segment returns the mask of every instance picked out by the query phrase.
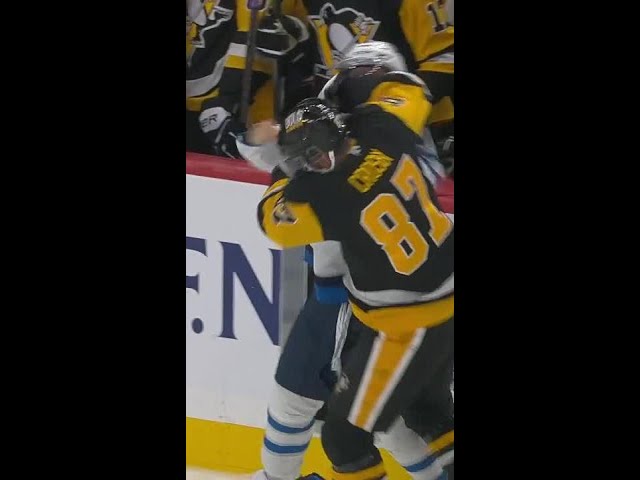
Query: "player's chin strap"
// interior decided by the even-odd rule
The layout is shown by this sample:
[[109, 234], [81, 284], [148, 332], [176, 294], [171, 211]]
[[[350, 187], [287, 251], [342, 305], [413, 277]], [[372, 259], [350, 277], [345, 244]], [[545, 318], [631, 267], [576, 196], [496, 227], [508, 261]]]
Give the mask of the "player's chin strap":
[[335, 157], [335, 153], [332, 149], [332, 151], [328, 152], [329, 160], [330, 158], [331, 163], [330, 168], [326, 170], [328, 171], [333, 171], [335, 168], [335, 164], [336, 162]]
[[342, 368], [341, 359], [341, 355], [347, 335], [350, 320], [352, 312], [350, 303], [346, 302], [341, 305], [338, 315], [336, 326], [335, 343], [333, 356], [331, 362], [331, 368], [336, 374], [338, 379], [340, 377]]

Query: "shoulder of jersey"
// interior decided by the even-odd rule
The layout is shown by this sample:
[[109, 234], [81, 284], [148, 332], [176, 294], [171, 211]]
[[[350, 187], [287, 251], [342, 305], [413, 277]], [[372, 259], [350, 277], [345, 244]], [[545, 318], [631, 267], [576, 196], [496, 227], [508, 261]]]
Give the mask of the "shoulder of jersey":
[[319, 174], [315, 174], [304, 172], [299, 172], [288, 184], [285, 189], [285, 196], [288, 201], [297, 202], [307, 202], [311, 199], [315, 184], [318, 180]]
[[417, 75], [412, 73], [400, 71], [392, 71], [381, 77], [380, 83], [390, 82], [404, 84], [412, 86], [417, 86], [423, 88], [428, 99], [431, 101], [432, 97], [431, 93], [429, 89], [423, 80]]

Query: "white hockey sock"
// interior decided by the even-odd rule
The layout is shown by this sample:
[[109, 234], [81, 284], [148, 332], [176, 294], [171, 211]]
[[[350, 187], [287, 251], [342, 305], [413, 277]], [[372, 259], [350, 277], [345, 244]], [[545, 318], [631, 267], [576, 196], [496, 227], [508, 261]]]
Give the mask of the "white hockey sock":
[[414, 480], [437, 480], [443, 473], [443, 469], [440, 460], [434, 455], [430, 454], [427, 443], [416, 433], [407, 427], [403, 419], [399, 417], [396, 421], [387, 431], [376, 436], [376, 444], [388, 450], [392, 455], [405, 469]]
[[322, 407], [323, 402], [300, 396], [276, 384], [269, 403], [267, 423], [262, 452], [262, 459], [263, 467], [270, 480], [295, 480], [300, 474], [303, 458], [313, 434], [314, 415]]

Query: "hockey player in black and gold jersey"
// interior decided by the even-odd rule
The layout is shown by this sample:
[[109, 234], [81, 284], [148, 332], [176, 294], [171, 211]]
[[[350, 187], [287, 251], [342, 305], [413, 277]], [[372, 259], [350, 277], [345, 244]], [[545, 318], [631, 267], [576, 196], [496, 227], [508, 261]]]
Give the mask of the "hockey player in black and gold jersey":
[[[269, 417], [262, 454], [263, 469], [254, 476], [254, 480], [274, 479], [293, 480], [299, 476], [303, 456], [310, 437], [314, 411], [328, 398], [322, 380], [323, 362], [332, 355], [339, 355], [338, 349], [332, 348], [335, 332], [339, 330], [336, 324], [336, 314], [331, 315], [329, 306], [321, 307], [313, 298], [307, 301], [283, 350], [276, 374], [276, 386], [269, 401]], [[414, 480], [433, 480], [441, 474], [443, 466], [450, 471], [453, 464], [446, 465], [443, 461], [452, 459], [452, 442], [447, 445], [447, 451], [430, 449], [423, 437], [436, 440], [441, 436], [439, 427], [449, 421], [448, 400], [439, 395], [436, 412], [432, 411], [428, 417], [424, 415], [423, 408], [411, 409], [404, 420], [398, 420], [385, 435], [379, 437], [377, 445], [386, 448], [405, 469]], [[274, 139], [278, 128], [271, 123], [253, 126], [247, 135], [239, 137], [238, 148], [244, 157], [259, 168], [270, 171], [284, 159], [276, 144], [268, 144], [268, 138]], [[346, 67], [355, 61], [384, 67], [389, 70], [406, 70], [405, 62], [391, 45], [380, 42], [371, 42], [350, 50], [350, 55], [342, 63]], [[314, 243], [314, 266], [323, 265], [319, 276], [324, 277], [328, 265], [335, 276], [336, 265], [343, 265], [340, 242]], [[353, 108], [343, 89], [337, 89], [337, 101], [344, 100], [346, 109]], [[336, 292], [343, 283], [339, 277], [331, 282], [332, 292]], [[316, 284], [316, 295], [325, 288], [327, 278], [322, 278], [320, 285]], [[353, 344], [355, 336], [351, 333], [346, 344]], [[365, 87], [368, 77], [364, 76], [358, 80]], [[305, 332], [314, 332], [310, 341]], [[440, 459], [440, 452], [448, 454], [446, 458]], [[324, 300], [318, 296], [321, 303], [329, 297], [323, 294]], [[406, 426], [405, 422], [413, 427], [413, 431]], [[292, 173], [285, 164], [283, 168]], [[344, 85], [341, 77], [339, 84]]]
[[367, 102], [355, 108], [349, 122], [349, 136], [345, 137], [345, 128], [335, 111], [316, 101], [308, 102], [288, 116], [284, 124], [281, 145], [289, 154], [289, 166], [298, 164], [314, 173], [296, 174], [292, 180], [281, 178], [267, 190], [259, 208], [259, 218], [265, 233], [273, 240], [285, 247], [333, 239], [341, 242], [349, 270], [345, 280], [355, 317], [364, 325], [350, 361], [345, 366], [346, 381], [329, 402], [329, 411], [323, 432], [323, 445], [334, 466], [334, 478], [380, 478], [385, 472], [370, 432], [386, 429], [396, 417], [422, 396], [431, 394], [422, 388], [434, 379], [443, 377], [442, 372], [451, 363], [453, 314], [453, 226], [434, 201], [432, 188], [423, 175], [417, 157], [429, 104], [423, 82], [409, 75], [385, 72], [373, 67], [369, 72], [359, 71], [377, 81], [366, 82]]
[[397, 72], [380, 74], [375, 85], [370, 85], [369, 100], [355, 109], [346, 128], [336, 112], [318, 100], [309, 100], [286, 118], [280, 145], [292, 162], [311, 172], [277, 180], [266, 192], [260, 205], [259, 214], [261, 226], [268, 237], [283, 247], [292, 247], [329, 240], [340, 240], [349, 269], [347, 286], [356, 316], [371, 327], [390, 333], [401, 333], [447, 321], [453, 313], [453, 224], [435, 203], [432, 185], [425, 179], [418, 161], [417, 147], [426, 119], [428, 101], [424, 84], [414, 77]]

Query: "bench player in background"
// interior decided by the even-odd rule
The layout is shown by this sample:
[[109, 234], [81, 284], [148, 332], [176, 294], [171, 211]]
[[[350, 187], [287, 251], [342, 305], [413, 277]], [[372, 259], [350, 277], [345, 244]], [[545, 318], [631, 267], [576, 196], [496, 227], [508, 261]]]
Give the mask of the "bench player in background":
[[[405, 60], [410, 71], [420, 76], [432, 92], [436, 106], [431, 120], [437, 123], [453, 118], [454, 28], [448, 23], [447, 0], [299, 0], [296, 10], [296, 18], [306, 20], [315, 47], [310, 52], [313, 63], [313, 73], [316, 78], [316, 96], [328, 79], [337, 73], [336, 65], [355, 44], [376, 40], [390, 43], [396, 47]], [[277, 18], [266, 15], [261, 20], [260, 29], [285, 32], [291, 29]], [[264, 47], [263, 52], [275, 52], [276, 48], [266, 46], [281, 43], [270, 36], [258, 37], [258, 48]], [[296, 32], [290, 31], [289, 35], [296, 36]]]
[[[237, 134], [245, 130], [246, 126], [240, 120], [240, 105], [242, 93], [242, 78], [246, 63], [248, 35], [250, 24], [250, 11], [245, 0], [220, 0], [216, 8], [223, 8], [234, 13], [230, 28], [223, 38], [219, 36], [214, 43], [221, 51], [223, 46], [225, 54], [222, 63], [218, 63], [218, 81], [216, 91], [197, 98], [197, 114], [201, 132], [206, 139], [208, 153], [223, 156], [240, 158], [234, 142]], [[256, 123], [274, 117], [274, 85], [271, 77], [274, 69], [273, 59], [277, 58], [288, 65], [285, 81], [289, 99], [294, 102], [309, 95], [308, 91], [295, 93], [305, 85], [302, 79], [310, 69], [309, 57], [300, 53], [307, 46], [308, 30], [302, 19], [301, 0], [282, 0], [281, 5], [283, 16], [281, 21], [288, 29], [278, 36], [280, 50], [276, 52], [268, 52], [259, 48], [252, 64], [252, 76], [250, 98], [249, 124]], [[259, 19], [266, 14], [268, 2], [265, 2], [265, 8], [259, 12]], [[208, 56], [207, 60], [212, 63], [215, 56]]]
[[[431, 90], [433, 106], [424, 135], [426, 156], [441, 161], [449, 175], [453, 174], [452, 154], [454, 131], [454, 27], [448, 16], [453, 10], [453, 0], [300, 0], [297, 10], [298, 19], [302, 15], [306, 19], [314, 48], [310, 51], [308, 47], [300, 51], [310, 56], [313, 64], [314, 84], [311, 95], [317, 95], [326, 82], [338, 72], [338, 66], [352, 46], [376, 40], [391, 43], [399, 50], [406, 62], [409, 70], [419, 76]], [[276, 39], [277, 34], [258, 36], [258, 47], [264, 54], [272, 56], [278, 50], [274, 45], [289, 45]], [[268, 31], [285, 33], [288, 29], [286, 25], [270, 15], [262, 17], [261, 28]], [[297, 35], [293, 30], [288, 36]]]
[[[229, 157], [239, 157], [235, 144], [235, 135], [246, 128], [239, 121], [239, 107], [241, 96], [242, 75], [245, 65], [250, 14], [246, 0], [187, 0], [187, 117], [187, 150]], [[286, 81], [289, 100], [294, 102], [311, 94], [306, 90], [296, 94], [296, 90], [306, 88], [301, 77], [310, 71], [309, 56], [298, 53], [307, 46], [308, 30], [301, 19], [300, 0], [282, 0], [282, 10], [285, 15], [282, 21], [293, 35], [286, 34], [286, 45], [279, 44], [281, 50], [270, 55], [257, 56], [254, 60], [249, 118], [251, 124], [274, 116], [273, 107], [273, 84], [270, 79], [273, 71], [272, 57], [289, 64]], [[266, 6], [258, 15], [263, 16], [266, 12]]]
[[[271, 110], [273, 90], [270, 80], [272, 69], [272, 59], [277, 59], [286, 66], [286, 104], [292, 105], [301, 98], [317, 95], [328, 79], [336, 73], [336, 65], [353, 45], [374, 40], [386, 41], [396, 46], [407, 62], [410, 71], [419, 75], [432, 91], [434, 108], [429, 121], [436, 125], [447, 125], [453, 121], [454, 30], [447, 22], [447, 0], [285, 0], [282, 4], [282, 16], [277, 18], [263, 11], [257, 37], [258, 59], [254, 68], [255, 102], [260, 105], [250, 123], [278, 116]], [[249, 19], [248, 14], [237, 17], [237, 32], [232, 43], [232, 47], [222, 80], [229, 79], [224, 98], [211, 102], [205, 107], [217, 109], [200, 116], [214, 149], [220, 154], [233, 156], [237, 154], [234, 147], [235, 138], [243, 126], [236, 122], [240, 98], [241, 72], [245, 65], [242, 46], [246, 44]], [[448, 134], [449, 130], [445, 130], [435, 136]], [[219, 118], [229, 119], [228, 123], [220, 122]], [[210, 119], [215, 113], [215, 120]]]
[[[275, 419], [270, 418], [263, 451], [263, 463], [269, 478], [296, 479], [307, 442], [311, 439], [312, 414], [328, 396], [327, 385], [315, 387], [315, 403], [309, 399], [309, 386], [321, 384], [320, 371], [333, 353], [332, 342], [335, 330], [336, 314], [331, 315], [330, 308], [314, 306], [315, 299], [306, 304], [284, 348], [276, 376], [278, 386], [269, 404], [270, 416], [280, 417], [281, 430], [274, 430]], [[434, 457], [428, 453], [427, 445], [405, 426], [403, 422], [398, 422], [389, 434], [379, 438], [379, 443], [387, 448], [399, 462], [407, 467], [414, 478], [434, 479], [438, 472], [436, 462], [427, 467]], [[403, 60], [390, 45], [373, 42], [370, 49], [354, 48], [352, 53], [362, 62], [363, 56], [367, 56], [370, 65], [386, 65], [389, 70], [405, 70]], [[275, 144], [258, 147], [249, 147], [239, 141], [238, 146], [245, 157], [260, 168], [270, 170], [281, 161], [281, 155]], [[327, 266], [336, 275], [336, 266], [344, 263], [339, 247], [332, 241], [313, 245], [317, 250], [315, 274], [318, 274], [318, 258], [325, 272]], [[424, 417], [422, 435], [426, 435], [435, 440], [439, 439], [438, 428], [447, 423], [448, 415], [443, 419], [432, 413], [430, 418]], [[270, 137], [274, 140], [277, 130], [271, 125], [256, 125], [251, 133], [259, 132], [253, 141], [261, 144]], [[339, 277], [333, 277], [329, 290], [335, 299], [341, 285]], [[298, 448], [296, 455], [278, 453], [281, 449], [274, 442]], [[326, 289], [326, 279], [322, 278], [316, 289], [316, 294]], [[299, 426], [306, 425], [308, 435], [302, 438]], [[297, 436], [286, 434], [286, 429], [296, 428]], [[438, 456], [444, 450], [431, 448], [432, 453]], [[453, 446], [451, 441], [446, 447], [452, 453]], [[285, 405], [282, 400], [285, 392], [287, 401]], [[414, 468], [420, 464], [425, 468]], [[450, 462], [449, 471], [454, 467]]]
[[[429, 105], [422, 82], [407, 74], [386, 73], [377, 66], [369, 69], [378, 81], [369, 83], [367, 101], [355, 109], [350, 121], [351, 132], [348, 138], [335, 112], [316, 101], [305, 104], [287, 118], [281, 144], [290, 156], [313, 172], [277, 181], [267, 191], [259, 210], [262, 225], [268, 237], [285, 247], [332, 239], [341, 241], [349, 269], [346, 282], [355, 316], [363, 325], [361, 334], [345, 368], [347, 380], [330, 401], [327, 419], [322, 432], [323, 447], [334, 465], [335, 477], [370, 478], [383, 477], [384, 470], [379, 454], [373, 443], [373, 431], [386, 430], [396, 418], [418, 400], [437, 391], [436, 384], [445, 383], [446, 371], [452, 361], [453, 271], [453, 225], [432, 201], [432, 191], [415, 160]], [[354, 69], [346, 80], [350, 81], [368, 73]]]
[[235, 0], [186, 0], [187, 21], [186, 28], [186, 124], [187, 150], [202, 153], [211, 153], [210, 143], [201, 130], [199, 119], [202, 103], [218, 94], [218, 84], [222, 75], [227, 50], [236, 29], [235, 24]]

